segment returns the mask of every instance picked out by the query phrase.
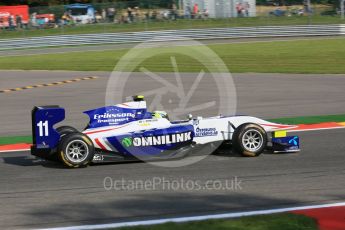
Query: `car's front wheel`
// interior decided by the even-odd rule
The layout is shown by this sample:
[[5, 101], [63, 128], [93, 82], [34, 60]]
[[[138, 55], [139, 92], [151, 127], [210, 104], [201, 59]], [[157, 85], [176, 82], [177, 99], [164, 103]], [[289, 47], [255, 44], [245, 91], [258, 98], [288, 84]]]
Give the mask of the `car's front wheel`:
[[68, 167], [75, 168], [84, 167], [88, 165], [92, 161], [94, 154], [94, 147], [92, 142], [89, 137], [81, 133], [69, 133], [62, 137], [58, 149], [58, 154], [59, 158], [64, 165]]
[[256, 124], [251, 123], [247, 123], [240, 126], [235, 130], [233, 135], [232, 142], [233, 146], [237, 152], [238, 152], [244, 156], [250, 157], [254, 157], [258, 156], [266, 149], [267, 145], [267, 134], [265, 130], [260, 126]]

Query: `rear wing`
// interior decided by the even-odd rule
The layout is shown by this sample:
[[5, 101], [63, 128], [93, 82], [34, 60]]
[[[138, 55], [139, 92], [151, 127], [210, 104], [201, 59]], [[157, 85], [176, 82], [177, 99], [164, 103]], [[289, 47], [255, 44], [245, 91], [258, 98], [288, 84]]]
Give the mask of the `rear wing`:
[[33, 146], [38, 149], [53, 149], [57, 147], [60, 137], [59, 133], [55, 130], [53, 126], [58, 123], [65, 119], [65, 110], [58, 106], [35, 106], [32, 111], [32, 128]]

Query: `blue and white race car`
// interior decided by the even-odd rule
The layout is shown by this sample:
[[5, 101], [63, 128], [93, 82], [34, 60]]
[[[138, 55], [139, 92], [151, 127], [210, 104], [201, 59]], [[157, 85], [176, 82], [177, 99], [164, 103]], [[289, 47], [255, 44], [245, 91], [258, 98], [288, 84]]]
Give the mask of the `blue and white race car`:
[[187, 120], [179, 121], [170, 121], [168, 115], [163, 111], [148, 112], [144, 96], [134, 96], [133, 101], [111, 106], [104, 107], [84, 112], [89, 116], [90, 121], [86, 128], [81, 132], [72, 127], [64, 126], [55, 129], [54, 125], [64, 120], [66, 111], [58, 106], [38, 106], [33, 109], [32, 116], [33, 144], [31, 148], [31, 154], [44, 159], [62, 162], [65, 166], [74, 168], [87, 166], [91, 163], [98, 163], [145, 160], [163, 160], [181, 158], [198, 152], [198, 147], [208, 145], [219, 146], [225, 143], [230, 144], [236, 151], [244, 156], [254, 157], [269, 149], [275, 152], [294, 152], [299, 151], [299, 138], [295, 136], [286, 136], [286, 130], [292, 129], [296, 126], [273, 123], [252, 116], [218, 116], [205, 118], [189, 116]]

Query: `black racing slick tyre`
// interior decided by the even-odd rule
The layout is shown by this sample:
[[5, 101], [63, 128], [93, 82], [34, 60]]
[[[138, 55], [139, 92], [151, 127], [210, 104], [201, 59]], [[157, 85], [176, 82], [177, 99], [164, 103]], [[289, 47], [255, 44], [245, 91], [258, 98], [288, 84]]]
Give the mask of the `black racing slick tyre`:
[[256, 124], [250, 123], [246, 123], [248, 124], [243, 124], [237, 128], [235, 130], [233, 134], [232, 140], [233, 148], [239, 153], [244, 156], [249, 157], [254, 157], [258, 156], [266, 149], [267, 145], [267, 134], [265, 130], [260, 126]]
[[61, 135], [59, 136], [63, 136], [67, 134], [72, 133], [78, 132], [78, 130], [70, 126], [62, 126], [60, 127], [59, 127], [55, 130]]
[[63, 136], [58, 147], [58, 156], [60, 161], [66, 166], [72, 168], [76, 168], [85, 167], [93, 160], [94, 154], [94, 147], [92, 142], [89, 137], [81, 133], [70, 133]]

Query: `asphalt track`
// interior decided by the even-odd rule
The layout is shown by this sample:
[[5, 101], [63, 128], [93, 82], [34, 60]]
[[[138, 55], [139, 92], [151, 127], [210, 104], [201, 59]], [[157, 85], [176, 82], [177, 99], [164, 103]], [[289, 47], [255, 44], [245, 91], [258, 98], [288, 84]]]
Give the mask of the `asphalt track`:
[[[1, 202], [0, 215], [0, 221], [3, 229], [35, 228], [78, 225], [107, 223], [134, 220], [157, 219], [157, 218], [222, 213], [327, 203], [344, 201], [345, 197], [344, 140], [345, 130], [311, 132], [301, 134], [303, 151], [297, 154], [265, 154], [257, 158], [243, 158], [231, 153], [225, 152], [218, 156], [210, 156], [200, 162], [186, 167], [174, 168], [162, 168], [143, 163], [120, 164], [93, 166], [84, 169], [74, 170], [66, 169], [52, 163], [34, 160], [30, 157], [28, 152], [16, 153], [5, 153], [0, 155], [2, 162], [0, 166], [0, 198]], [[139, 186], [138, 189], [105, 190], [103, 183], [105, 177], [110, 177], [114, 180], [125, 180], [124, 185], [130, 186], [132, 180], [137, 181], [154, 181], [157, 177], [165, 180], [164, 184], [157, 184], [154, 191], [146, 191]], [[176, 186], [176, 181], [196, 181], [203, 186], [211, 180], [229, 181], [235, 177], [241, 182], [237, 190], [196, 189], [192, 190]]]
[[[154, 219], [164, 217], [184, 216], [264, 209], [345, 201], [345, 144], [344, 139], [345, 129], [338, 129], [300, 133], [303, 150], [297, 154], [265, 154], [257, 158], [243, 158], [227, 150], [189, 166], [176, 168], [164, 168], [142, 163], [102, 165], [76, 170], [65, 169], [56, 164], [33, 159], [28, 152], [14, 153], [0, 153], [0, 221], [2, 229], [36, 228], [105, 223], [132, 220]], [[345, 102], [344, 97], [345, 75], [294, 75], [272, 74], [235, 74], [234, 79], [237, 90], [239, 112], [265, 118], [276, 117], [344, 113]], [[68, 112], [67, 124], [73, 124], [80, 128], [88, 121], [80, 111], [104, 105], [104, 90], [110, 73], [25, 71], [2, 71], [0, 75], [1, 89], [72, 79], [76, 77], [101, 76], [98, 80], [78, 82], [54, 87], [46, 87], [9, 93], [0, 94], [1, 112], [1, 125], [0, 136], [17, 135], [26, 135], [30, 133], [30, 111], [33, 105], [42, 104], [61, 104]], [[139, 189], [106, 190], [103, 185], [105, 176], [117, 180], [125, 179], [124, 185], [129, 185], [131, 181], [151, 181], [156, 178], [165, 180], [164, 184], [158, 185], [154, 191]], [[172, 188], [176, 181], [199, 181], [203, 186], [215, 180], [232, 180], [235, 176], [241, 181], [238, 190], [195, 189], [189, 190], [180, 186]], [[147, 86], [143, 80], [133, 91], [139, 91]], [[204, 97], [212, 97], [214, 90], [203, 90]], [[185, 74], [184, 79], [192, 79], [191, 74]], [[142, 77], [137, 73], [135, 77]]]
[[[27, 135], [31, 133], [30, 110], [36, 105], [60, 105], [66, 109], [66, 119], [65, 124], [72, 125], [78, 128], [84, 128], [89, 119], [81, 112], [104, 106], [105, 102], [105, 93], [110, 74], [106, 72], [75, 72], [53, 71], [0, 71], [0, 82], [1, 90], [6, 89], [73, 79], [78, 77], [99, 76], [99, 79], [48, 87], [37, 88], [14, 92], [0, 94], [1, 114], [1, 122], [0, 136]], [[266, 118], [271, 118], [318, 115], [341, 114], [345, 113], [345, 99], [344, 95], [345, 75], [309, 75], [287, 74], [249, 74], [233, 74], [234, 83], [237, 93], [237, 114], [246, 114]], [[127, 87], [125, 96], [133, 95], [151, 87], [152, 83], [144, 74], [135, 73], [130, 76], [128, 83], [135, 82]], [[201, 82], [198, 96], [193, 103], [205, 102], [219, 93], [212, 78], [205, 76], [205, 82]], [[183, 74], [183, 82], [186, 86], [190, 86], [196, 78], [196, 74]], [[219, 111], [207, 110], [202, 114], [194, 113], [194, 115], [212, 116]], [[176, 84], [173, 74], [165, 73], [160, 75]]]

